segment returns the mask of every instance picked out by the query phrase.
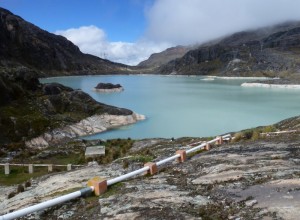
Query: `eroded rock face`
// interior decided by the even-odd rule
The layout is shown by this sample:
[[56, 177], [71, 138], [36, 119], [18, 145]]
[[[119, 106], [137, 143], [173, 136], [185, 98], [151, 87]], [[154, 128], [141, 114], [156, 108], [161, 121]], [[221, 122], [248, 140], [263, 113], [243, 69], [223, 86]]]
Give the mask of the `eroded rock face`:
[[140, 120], [144, 120], [145, 116], [134, 113], [130, 115], [109, 115], [111, 114], [95, 115], [84, 119], [77, 123], [69, 125], [63, 128], [55, 129], [29, 141], [25, 143], [27, 147], [40, 149], [48, 147], [49, 145], [53, 145], [59, 143], [64, 140], [68, 140], [76, 137], [96, 134], [117, 127], [135, 123]]

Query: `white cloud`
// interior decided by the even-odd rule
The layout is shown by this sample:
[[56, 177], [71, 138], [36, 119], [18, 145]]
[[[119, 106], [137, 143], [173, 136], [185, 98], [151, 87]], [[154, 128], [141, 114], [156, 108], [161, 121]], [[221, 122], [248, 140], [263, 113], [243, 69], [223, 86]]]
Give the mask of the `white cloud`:
[[184, 0], [156, 0], [151, 8], [147, 11], [148, 27], [146, 34], [147, 38], [154, 40], [158, 42], [163, 41], [169, 42], [173, 44], [187, 44], [200, 43], [238, 31], [271, 25], [289, 20], [300, 20], [300, 15], [299, 11], [300, 5], [300, 1], [294, 0]]
[[94, 26], [86, 26], [55, 32], [64, 36], [70, 40], [80, 48], [82, 52], [91, 54], [117, 62], [134, 65], [146, 59], [153, 53], [159, 52], [171, 46], [180, 45], [188, 45], [197, 43], [201, 43], [239, 31], [271, 25], [283, 22], [289, 20], [300, 20], [300, 15], [299, 11], [300, 5], [300, 1], [296, 0], [183, 0], [155, 0], [152, 5], [148, 5], [145, 10], [147, 21], [147, 25], [145, 35], [140, 38], [141, 40], [133, 43], [118, 41], [120, 42], [109, 42], [106, 37], [106, 33], [98, 27]]
[[112, 61], [131, 65], [135, 65], [142, 61], [146, 59], [153, 53], [159, 52], [169, 47], [171, 44], [161, 43], [155, 43], [155, 44], [150, 41], [144, 40], [139, 41], [135, 43], [123, 42], [109, 42], [106, 38], [105, 32], [101, 29], [95, 26], [91, 25], [92, 26], [82, 26], [82, 27], [65, 30], [56, 31], [55, 34], [61, 35], [65, 37], [79, 47], [82, 52], [92, 54]]

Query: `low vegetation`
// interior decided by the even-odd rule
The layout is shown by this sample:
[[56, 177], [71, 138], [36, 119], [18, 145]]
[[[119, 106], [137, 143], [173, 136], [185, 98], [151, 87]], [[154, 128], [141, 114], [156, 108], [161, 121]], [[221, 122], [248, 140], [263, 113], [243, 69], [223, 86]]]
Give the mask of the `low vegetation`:
[[0, 185], [10, 185], [21, 184], [28, 181], [32, 178], [33, 178], [45, 175], [48, 173], [47, 168], [48, 167], [35, 167], [34, 173], [28, 173], [28, 167], [12, 167], [9, 175], [5, 175], [3, 166], [1, 167], [0, 168]]
[[101, 157], [95, 160], [100, 164], [104, 164], [111, 163], [112, 161], [125, 156], [130, 148], [131, 148], [134, 142], [134, 141], [129, 138], [130, 139], [116, 139], [108, 140], [102, 144], [105, 146], [105, 156]]
[[244, 130], [236, 133], [234, 135], [233, 142], [238, 142], [244, 140], [250, 140], [254, 141], [265, 137], [265, 136], [261, 134], [263, 134], [267, 133], [274, 132], [277, 130], [275, 126], [271, 125], [270, 126], [260, 127], [255, 128], [251, 129]]
[[[83, 165], [87, 163], [93, 159], [86, 160], [84, 155], [86, 146], [91, 146], [95, 141], [76, 140], [66, 143], [66, 144], [48, 148], [44, 150], [34, 150], [24, 149], [20, 152], [18, 151], [13, 159], [9, 163], [30, 164], [56, 164], [65, 165], [69, 164], [78, 165]], [[0, 185], [9, 185], [20, 184], [29, 180], [36, 177], [42, 176], [48, 174], [48, 167], [34, 167], [34, 172], [29, 174], [28, 170], [28, 166], [10, 166], [10, 174], [5, 176], [4, 171], [4, 166], [0, 166]], [[114, 160], [126, 156], [128, 151], [133, 145], [134, 141], [130, 139], [116, 139], [108, 140], [104, 142], [100, 140], [100, 144], [105, 146], [105, 156], [100, 157], [95, 160], [100, 164], [105, 164], [110, 163]], [[149, 156], [137, 155], [130, 159], [131, 160], [145, 162], [152, 160], [153, 158]], [[53, 166], [53, 172], [63, 172], [67, 170], [67, 166], [61, 167]]]
[[120, 182], [118, 183], [117, 183], [113, 185], [109, 186], [106, 192], [100, 195], [100, 198], [107, 198], [113, 195], [120, 193], [125, 186], [125, 183], [121, 182]]

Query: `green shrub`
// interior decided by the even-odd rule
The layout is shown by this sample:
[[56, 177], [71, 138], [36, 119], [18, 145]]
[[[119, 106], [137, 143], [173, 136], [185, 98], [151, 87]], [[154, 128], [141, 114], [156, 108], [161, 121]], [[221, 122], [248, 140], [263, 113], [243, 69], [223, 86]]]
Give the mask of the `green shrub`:
[[129, 139], [118, 139], [120, 138], [116, 139], [107, 140], [105, 144], [105, 156], [102, 157], [98, 159], [97, 160], [98, 163], [103, 164], [109, 163], [118, 158], [123, 157], [127, 154], [128, 151], [132, 146], [134, 142], [133, 140]]
[[234, 138], [233, 139], [232, 138], [233, 142], [237, 142], [241, 140], [242, 140], [243, 136], [243, 133], [239, 132], [234, 134]]
[[259, 132], [255, 130], [255, 131], [252, 132], [252, 135], [251, 140], [253, 140], [254, 141], [259, 139], [260, 137], [260, 133]]
[[243, 137], [244, 135], [245, 139], [251, 139], [253, 134], [253, 130], [245, 130], [247, 131], [243, 132]]
[[25, 191], [24, 186], [20, 184], [19, 184], [17, 188], [17, 192], [20, 193]]
[[7, 197], [7, 199], [9, 199], [13, 197], [17, 194], [17, 193], [13, 191], [9, 193]]
[[262, 132], [264, 133], [275, 132], [276, 130], [276, 128], [272, 125], [268, 126], [267, 126], [263, 128]]
[[31, 186], [31, 181], [30, 180], [25, 182], [25, 186], [26, 188]]
[[147, 155], [136, 155], [128, 159], [131, 161], [134, 162], [140, 162], [144, 163], [152, 161], [154, 159], [153, 156]]
[[127, 169], [129, 167], [129, 163], [128, 160], [123, 160], [122, 166], [123, 164], [123, 169]]

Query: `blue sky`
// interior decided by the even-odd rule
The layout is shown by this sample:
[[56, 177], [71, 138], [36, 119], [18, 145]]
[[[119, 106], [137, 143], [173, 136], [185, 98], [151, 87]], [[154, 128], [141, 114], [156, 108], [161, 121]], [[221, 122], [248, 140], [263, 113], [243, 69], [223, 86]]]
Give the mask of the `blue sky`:
[[146, 59], [153, 53], [159, 52], [169, 47], [179, 45], [190, 45], [199, 44], [240, 31], [277, 24], [290, 20], [300, 20], [300, 0], [295, 0], [0, 0], [0, 6], [5, 8], [47, 31], [64, 36], [78, 46], [82, 52], [91, 54], [117, 62], [134, 65]]
[[145, 11], [153, 4], [153, 0], [71, 0], [0, 0], [0, 5], [5, 8], [20, 16], [26, 20], [50, 32], [83, 26], [94, 25], [102, 29], [106, 32], [108, 40], [113, 41], [119, 41], [134, 42], [142, 36], [146, 26]]

